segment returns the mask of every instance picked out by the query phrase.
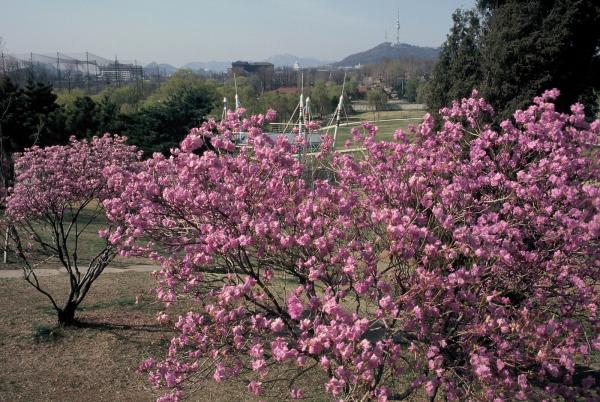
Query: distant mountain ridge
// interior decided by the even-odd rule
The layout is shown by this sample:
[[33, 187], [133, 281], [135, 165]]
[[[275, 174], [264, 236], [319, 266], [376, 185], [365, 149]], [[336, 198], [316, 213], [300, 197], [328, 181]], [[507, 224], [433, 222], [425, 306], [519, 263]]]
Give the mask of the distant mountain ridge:
[[349, 67], [374, 63], [378, 63], [384, 59], [397, 59], [410, 58], [432, 60], [437, 58], [440, 50], [439, 48], [427, 47], [423, 47], [402, 43], [397, 45], [389, 42], [384, 42], [368, 50], [350, 55], [340, 61], [333, 64], [333, 66], [340, 67]]
[[155, 74], [157, 71], [161, 74], [171, 75], [175, 73], [176, 72], [178, 68], [166, 63], [160, 63], [152, 62], [143, 67], [147, 72], [151, 74]]
[[191, 62], [184, 65], [183, 68], [188, 68], [194, 70], [202, 70], [215, 72], [219, 73], [226, 72], [231, 66], [231, 62], [227, 61], [216, 61], [200, 62]]
[[[311, 68], [323, 66], [344, 67], [353, 67], [359, 64], [362, 65], [380, 62], [384, 59], [405, 59], [410, 58], [426, 60], [433, 60], [437, 58], [440, 50], [439, 48], [427, 47], [423, 47], [402, 43], [397, 45], [389, 42], [384, 42], [368, 50], [352, 54], [337, 62], [325, 61], [310, 57], [300, 57], [287, 53], [274, 55], [266, 59], [277, 68], [286, 66], [293, 67], [297, 61], [301, 68]], [[210, 61], [206, 62], [198, 61], [183, 64], [182, 68], [188, 68], [195, 71], [210, 71], [218, 73], [226, 73], [231, 66], [231, 61]], [[176, 72], [178, 68], [170, 64], [152, 62], [145, 66], [148, 71], [154, 71], [158, 68], [161, 74], [171, 75]]]

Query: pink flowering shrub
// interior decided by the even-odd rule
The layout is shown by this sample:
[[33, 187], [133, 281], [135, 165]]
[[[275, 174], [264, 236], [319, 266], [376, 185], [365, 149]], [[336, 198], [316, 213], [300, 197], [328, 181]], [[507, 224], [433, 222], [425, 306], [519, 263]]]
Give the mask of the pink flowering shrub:
[[[212, 121], [193, 131], [169, 159], [157, 154], [138, 172], [113, 172], [108, 183], [118, 196], [104, 202], [109, 218], [119, 224], [109, 237], [127, 255], [146, 254], [163, 264], [156, 295], [169, 306], [183, 299], [195, 301], [195, 308], [174, 320], [178, 335], [172, 339], [164, 361], [149, 359], [141, 365], [153, 383], [171, 389], [161, 401], [178, 400], [187, 381], [205, 377], [221, 382], [233, 377], [245, 379], [249, 393], [260, 395], [269, 384], [282, 383], [291, 398], [302, 398], [307, 390], [298, 387], [296, 380], [311, 369], [323, 370], [323, 389], [336, 399], [404, 399], [412, 394], [474, 400], [599, 398], [598, 385], [584, 369], [600, 346], [598, 310], [600, 269], [600, 177], [594, 145], [600, 132], [600, 121], [585, 123], [582, 105], [574, 105], [570, 115], [556, 113], [552, 101], [559, 94], [555, 89], [534, 100], [534, 104], [496, 129], [484, 123], [491, 109], [476, 93], [444, 110], [441, 131], [434, 130], [434, 120], [426, 115], [410, 143], [399, 129], [393, 142], [377, 141], [377, 128], [368, 124], [352, 133], [364, 151], [359, 159], [349, 154], [319, 154], [320, 164], [328, 164], [334, 180], [309, 180], [295, 148], [282, 139], [272, 141], [261, 133], [262, 117], [218, 125]], [[251, 147], [235, 152], [227, 139], [236, 127], [249, 132]], [[219, 151], [194, 154], [208, 136]], [[281, 370], [295, 367], [296, 374], [281, 377]]]
[[[107, 241], [82, 267], [82, 257], [79, 252], [80, 238], [89, 226], [97, 224], [103, 213], [100, 202], [114, 195], [107, 186], [107, 177], [102, 170], [112, 165], [113, 170], [130, 169], [140, 156], [134, 147], [125, 144], [126, 137], [107, 135], [100, 138], [94, 137], [91, 141], [71, 139], [68, 145], [42, 148], [36, 146], [15, 157], [15, 184], [6, 200], [6, 215], [3, 223], [7, 228], [13, 248], [24, 271], [24, 277], [34, 287], [48, 297], [57, 312], [59, 323], [65, 325], [72, 324], [77, 306], [83, 301], [91, 285], [116, 254], [115, 247]], [[43, 288], [34, 269], [49, 262], [57, 262], [64, 267], [69, 275], [70, 290], [66, 302], [62, 304]]]

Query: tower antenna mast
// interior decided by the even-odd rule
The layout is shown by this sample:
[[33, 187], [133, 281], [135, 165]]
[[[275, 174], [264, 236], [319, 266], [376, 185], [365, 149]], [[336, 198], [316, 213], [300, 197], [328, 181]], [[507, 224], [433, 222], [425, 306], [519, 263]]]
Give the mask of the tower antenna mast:
[[399, 45], [400, 41], [400, 27], [399, 12], [399, 8], [398, 11], [397, 18], [396, 29], [397, 33], [396, 40], [396, 44]]

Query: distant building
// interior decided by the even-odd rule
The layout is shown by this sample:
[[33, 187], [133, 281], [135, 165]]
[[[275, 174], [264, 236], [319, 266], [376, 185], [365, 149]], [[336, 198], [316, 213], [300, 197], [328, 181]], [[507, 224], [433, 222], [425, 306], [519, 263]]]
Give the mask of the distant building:
[[232, 63], [232, 66], [230, 72], [231, 75], [235, 74], [239, 76], [246, 76], [248, 77], [255, 76], [259, 78], [262, 84], [264, 90], [271, 90], [273, 86], [274, 65], [272, 63], [264, 62], [255, 62], [237, 61]]
[[273, 79], [272, 85], [272, 89], [283, 87], [288, 87], [297, 86], [299, 81], [299, 71], [294, 70], [292, 67], [285, 66], [275, 69]]
[[123, 64], [116, 62], [114, 64], [112, 63], [105, 66], [99, 66], [99, 74], [104, 81], [109, 82], [129, 82], [144, 78], [143, 77], [143, 70], [142, 66], [135, 65], [131, 64]]

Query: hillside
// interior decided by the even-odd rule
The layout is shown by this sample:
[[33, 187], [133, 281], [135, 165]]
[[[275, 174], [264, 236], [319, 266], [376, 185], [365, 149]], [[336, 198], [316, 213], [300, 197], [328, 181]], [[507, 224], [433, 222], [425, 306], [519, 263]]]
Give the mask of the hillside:
[[436, 58], [439, 52], [439, 48], [423, 47], [402, 43], [396, 45], [389, 42], [384, 42], [371, 49], [350, 55], [338, 62], [333, 66], [342, 67], [350, 67], [359, 64], [363, 65], [372, 63], [376, 63], [384, 59], [405, 59], [409, 58], [431, 60]]
[[191, 62], [184, 65], [183, 67], [192, 69], [196, 71], [199, 70], [211, 71], [213, 72], [220, 73], [227, 72], [227, 69], [232, 66], [230, 61], [215, 61], [201, 62], [197, 61], [195, 62]]
[[161, 74], [165, 74], [169, 76], [173, 74], [177, 71], [177, 68], [169, 64], [163, 63], [161, 63], [151, 62], [144, 67], [145, 70], [151, 74], [157, 72], [155, 71], [160, 71]]

